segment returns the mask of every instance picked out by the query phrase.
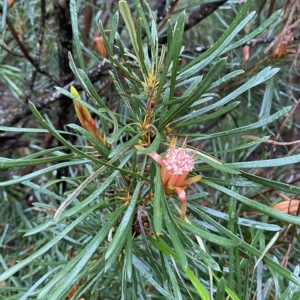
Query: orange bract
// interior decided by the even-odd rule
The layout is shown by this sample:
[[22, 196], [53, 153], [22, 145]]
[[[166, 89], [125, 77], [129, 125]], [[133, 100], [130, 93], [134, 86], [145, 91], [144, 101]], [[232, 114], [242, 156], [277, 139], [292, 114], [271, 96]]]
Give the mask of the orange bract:
[[[83, 128], [85, 129], [96, 138], [103, 144], [105, 144], [104, 140], [100, 134], [98, 129], [93, 118], [91, 117], [90, 113], [86, 107], [80, 103], [74, 100], [74, 104], [76, 113], [79, 120]], [[70, 90], [73, 96], [74, 96], [80, 100], [80, 96], [76, 89], [72, 86], [71, 86]]]
[[295, 215], [300, 211], [300, 200], [285, 200], [287, 201], [282, 201], [276, 204], [272, 207], [274, 209], [288, 214]]

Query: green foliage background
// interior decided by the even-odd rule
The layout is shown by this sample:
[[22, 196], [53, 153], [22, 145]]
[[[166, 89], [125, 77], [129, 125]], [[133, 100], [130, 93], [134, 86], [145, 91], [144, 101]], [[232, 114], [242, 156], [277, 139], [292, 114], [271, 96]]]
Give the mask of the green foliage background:
[[[277, 60], [270, 54], [263, 53], [265, 44], [252, 46], [250, 58], [243, 64], [243, 45], [254, 38], [277, 35], [283, 10], [276, 10], [267, 18], [267, 7], [261, 7], [257, 1], [249, 0], [241, 6], [231, 1], [200, 25], [185, 33], [184, 28], [189, 11], [203, 2], [180, 4], [163, 30], [158, 32], [152, 3], [129, 2], [121, 1], [113, 7], [108, 24], [98, 21], [106, 3], [99, 3], [99, 11], [94, 7], [92, 28], [102, 36], [107, 58], [103, 61], [94, 49], [87, 44], [82, 30], [84, 22], [82, 12], [85, 2], [71, 0], [69, 8], [73, 39], [73, 53], [68, 52], [69, 72], [60, 68], [60, 60], [53, 55], [61, 50], [54, 43], [56, 25], [45, 27], [43, 50], [33, 63], [28, 62], [28, 57], [14, 57], [13, 64], [8, 63], [7, 53], [2, 53], [1, 78], [11, 95], [20, 101], [27, 96], [31, 119], [22, 119], [19, 126], [2, 115], [0, 130], [6, 134], [21, 133], [24, 140], [30, 141], [30, 145], [12, 151], [6, 148], [0, 160], [1, 221], [0, 286], [2, 299], [228, 299], [299, 299], [300, 288], [297, 227], [300, 223], [299, 217], [274, 210], [271, 206], [281, 200], [279, 192], [296, 199], [300, 189], [296, 184], [288, 184], [294, 167], [300, 160], [300, 154], [290, 153], [286, 145], [276, 152], [264, 142], [277, 134], [284, 119], [291, 113], [296, 101], [290, 83], [296, 75], [288, 72], [293, 58], [286, 56]], [[195, 167], [191, 175], [203, 174], [203, 179], [188, 187], [188, 213], [186, 221], [179, 218], [180, 204], [177, 195], [166, 195], [162, 189], [160, 168], [147, 154], [154, 151], [164, 156], [174, 135], [180, 147], [186, 137], [188, 146], [197, 150]], [[10, 8], [3, 5], [2, 21], [4, 46], [12, 47], [15, 42], [7, 37], [6, 19], [20, 18], [21, 36], [26, 37], [27, 53], [32, 58], [39, 50], [33, 46], [40, 38], [37, 31], [43, 12], [39, 15], [36, 1], [25, 1]], [[70, 98], [88, 108], [106, 140], [104, 145], [77, 123]], [[53, 24], [57, 1], [44, 3], [48, 22]], [[291, 131], [298, 121], [288, 117], [283, 137], [293, 138]], [[200, 55], [190, 51], [198, 43], [212, 46]], [[49, 147], [43, 148], [42, 141], [48, 132], [55, 138]], [[69, 90], [70, 85], [75, 85], [82, 98], [75, 98]], [[160, 45], [159, 40], [164, 34], [167, 38], [166, 45]], [[256, 135], [259, 139], [249, 140], [243, 135]], [[30, 173], [22, 174], [25, 167], [34, 167]], [[56, 125], [65, 117], [65, 126]], [[143, 145], [145, 150], [137, 150], [136, 145]], [[275, 170], [269, 177], [266, 170]]]

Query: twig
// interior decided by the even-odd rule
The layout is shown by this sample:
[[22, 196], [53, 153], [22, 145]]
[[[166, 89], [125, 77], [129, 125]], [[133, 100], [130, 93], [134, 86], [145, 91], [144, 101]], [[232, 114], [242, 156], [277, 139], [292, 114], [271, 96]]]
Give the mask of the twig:
[[[275, 140], [279, 140], [278, 139], [281, 134], [281, 133], [289, 119], [294, 113], [299, 105], [300, 103], [300, 99], [299, 99], [287, 116], [281, 125], [278, 132], [275, 137]], [[274, 148], [276, 146], [272, 146], [270, 154], [270, 158], [271, 157], [273, 156]]]
[[[300, 142], [299, 142], [293, 146], [284, 157], [288, 157], [294, 153], [300, 145]], [[275, 167], [270, 171], [268, 172], [266, 178], [270, 178], [276, 170], [279, 167]]]
[[[262, 142], [267, 143], [269, 143], [275, 145], [283, 145], [281, 146], [291, 145], [300, 144], [300, 140], [295, 141], [291, 142], [280, 142], [272, 140], [266, 140]], [[246, 139], [256, 140], [260, 138], [252, 135], [245, 135], [243, 136], [241, 137], [243, 138], [248, 138]]]
[[0, 47], [4, 50], [12, 55], [17, 57], [24, 58], [24, 55], [17, 53], [13, 51], [9, 48], [8, 47], [6, 44], [2, 43], [1, 45], [0, 43]]
[[217, 1], [209, 3], [205, 3], [201, 5], [196, 9], [188, 15], [188, 19], [186, 23], [185, 24], [184, 30], [186, 31], [193, 27], [208, 16], [212, 14], [212, 13], [222, 5], [228, 1], [226, 0], [220, 0], [222, 1]]
[[[179, 1], [180, 0], [171, 0], [169, 6], [166, 8], [164, 16], [163, 14], [161, 14], [159, 19], [156, 21], [160, 22], [159, 26], [157, 30], [159, 33], [161, 29], [162, 29], [165, 24], [170, 18], [176, 8]], [[163, 19], [160, 18], [164, 17], [163, 18]]]

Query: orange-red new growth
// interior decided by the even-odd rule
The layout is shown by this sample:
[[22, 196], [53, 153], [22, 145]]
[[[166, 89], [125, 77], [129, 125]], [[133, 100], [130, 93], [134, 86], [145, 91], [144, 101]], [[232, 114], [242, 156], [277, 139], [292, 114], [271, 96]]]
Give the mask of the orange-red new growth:
[[94, 41], [96, 45], [98, 52], [101, 58], [103, 59], [107, 57], [107, 52], [104, 45], [103, 40], [104, 39], [100, 36], [96, 36], [94, 39]]
[[[100, 134], [98, 129], [93, 118], [91, 117], [90, 113], [87, 108], [80, 103], [74, 100], [75, 111], [80, 122], [83, 128], [85, 129], [96, 138], [103, 144], [105, 144], [104, 140]], [[80, 96], [76, 89], [72, 86], [71, 86], [70, 90], [73, 96], [80, 99]]]

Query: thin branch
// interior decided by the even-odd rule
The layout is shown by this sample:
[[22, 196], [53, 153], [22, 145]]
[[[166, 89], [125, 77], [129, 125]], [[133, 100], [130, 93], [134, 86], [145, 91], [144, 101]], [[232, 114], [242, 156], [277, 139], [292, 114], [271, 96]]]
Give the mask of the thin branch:
[[[290, 118], [295, 112], [300, 103], [300, 99], [298, 99], [297, 103], [294, 105], [292, 109], [287, 116], [281, 125], [278, 132], [275, 137], [275, 140], [278, 140], [279, 136], [280, 138], [281, 133], [283, 130], [286, 124]], [[272, 158], [275, 146], [276, 145], [272, 146], [270, 156]]]
[[24, 58], [24, 55], [22, 54], [17, 53], [12, 50], [3, 42], [4, 43], [0, 44], [0, 47], [7, 52], [12, 55], [17, 57]]
[[[280, 142], [272, 140], [267, 140], [263, 141], [263, 143], [267, 143], [275, 145], [286, 146], [291, 145], [300, 144], [300, 140], [289, 142]], [[243, 135], [242, 138], [246, 138], [252, 140], [256, 140], [260, 138], [252, 135]]]
[[[228, 1], [226, 0], [219, 0], [221, 1], [216, 1], [214, 2], [201, 4], [200, 6], [189, 14], [187, 20], [185, 24], [184, 31], [186, 31], [190, 29], [191, 28], [210, 15], [222, 5]], [[161, 44], [165, 44], [167, 41], [167, 37], [165, 36], [161, 38], [160, 37], [159, 42]]]
[[15, 29], [8, 17], [7, 16], [6, 21], [7, 25], [14, 38], [23, 54], [24, 54], [25, 58], [33, 65], [34, 65], [34, 59], [32, 58], [28, 52], [20, 39], [18, 34]]
[[[31, 115], [31, 112], [28, 105], [23, 104], [13, 110], [6, 110], [0, 118], [0, 126], [10, 126], [14, 125], [21, 120]], [[55, 102], [63, 99], [63, 95], [57, 91], [51, 91], [41, 98], [35, 103], [36, 107], [40, 110], [46, 107]], [[88, 73], [89, 78], [92, 83], [99, 81], [100, 77], [106, 75], [106, 71], [111, 68], [109, 63], [105, 63], [95, 67], [93, 70]], [[83, 89], [77, 80], [72, 80], [63, 87], [68, 91], [72, 85], [79, 91]]]
[[[18, 34], [15, 29], [8, 17], [7, 16], [6, 21], [7, 25], [13, 36], [16, 42], [24, 56], [32, 65], [38, 72], [46, 76], [51, 79], [54, 83], [58, 84], [59, 82], [50, 74], [46, 71], [39, 68], [40, 67], [35, 65], [35, 61], [28, 52], [27, 50], [20, 39]], [[11, 53], [7, 48], [3, 48], [7, 51]], [[12, 53], [15, 55], [18, 55], [16, 54]]]

